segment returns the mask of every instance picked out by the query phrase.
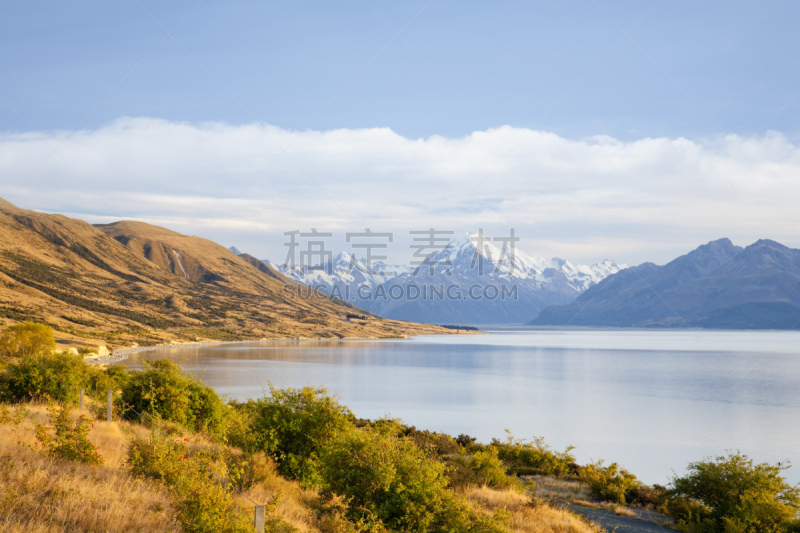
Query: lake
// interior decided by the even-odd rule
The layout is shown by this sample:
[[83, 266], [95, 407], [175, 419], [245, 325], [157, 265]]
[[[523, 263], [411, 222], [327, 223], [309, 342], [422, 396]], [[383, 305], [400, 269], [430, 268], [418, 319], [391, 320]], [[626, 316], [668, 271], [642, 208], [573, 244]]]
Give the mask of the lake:
[[[651, 330], [565, 330], [497, 329], [485, 335], [431, 336], [402, 340], [276, 341], [161, 349], [134, 354], [124, 363], [135, 368], [144, 360], [170, 357], [226, 396], [242, 400], [261, 396], [269, 381], [278, 387], [325, 385], [360, 418], [376, 418], [387, 414], [423, 429], [470, 435], [484, 442], [507, 436], [506, 429], [519, 438], [542, 436], [557, 450], [572, 444], [579, 464], [599, 459], [618, 462], [647, 483], [668, 483], [673, 471], [682, 474], [688, 462], [738, 449], [760, 462], [800, 460], [800, 332], [770, 331]], [[800, 464], [784, 474], [793, 483], [800, 482]]]

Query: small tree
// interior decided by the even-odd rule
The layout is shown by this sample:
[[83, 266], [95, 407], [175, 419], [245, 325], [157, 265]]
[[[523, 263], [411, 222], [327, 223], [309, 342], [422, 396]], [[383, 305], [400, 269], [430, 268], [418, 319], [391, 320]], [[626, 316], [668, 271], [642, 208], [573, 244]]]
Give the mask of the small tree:
[[669, 504], [670, 514], [688, 529], [700, 529], [724, 532], [769, 533], [786, 531], [797, 518], [800, 507], [800, 487], [788, 485], [780, 474], [789, 465], [754, 464], [753, 460], [737, 451], [726, 456], [720, 456], [689, 464], [687, 476], [673, 478], [670, 494], [676, 499]]
[[52, 328], [46, 325], [27, 321], [26, 322], [8, 327], [0, 337], [0, 357], [11, 358], [19, 358], [27, 356], [34, 356], [48, 354], [56, 349]]

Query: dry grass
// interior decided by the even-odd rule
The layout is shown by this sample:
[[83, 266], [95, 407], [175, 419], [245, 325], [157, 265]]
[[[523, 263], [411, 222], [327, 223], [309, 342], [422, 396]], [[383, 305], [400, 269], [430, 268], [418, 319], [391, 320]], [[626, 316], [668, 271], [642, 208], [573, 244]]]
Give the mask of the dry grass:
[[[180, 526], [173, 519], [171, 496], [157, 484], [132, 478], [121, 468], [125, 452], [124, 437], [118, 425], [113, 423], [97, 422], [89, 437], [99, 447], [101, 455], [106, 459], [105, 464], [98, 467], [63, 461], [55, 461], [27, 447], [35, 444], [33, 422], [27, 420], [18, 425], [4, 424], [0, 429], [0, 532], [103, 531], [180, 531]], [[41, 422], [47, 422], [45, 406], [34, 406], [30, 408], [33, 417]]]
[[[95, 421], [88, 438], [97, 446], [105, 463], [101, 466], [91, 466], [73, 462], [54, 460], [37, 451], [33, 419], [43, 424], [48, 421], [46, 405], [27, 405], [27, 418], [21, 424], [7, 423], [0, 425], [0, 532], [104, 531], [182, 531], [176, 519], [173, 498], [167, 489], [157, 482], [135, 478], [128, 473], [126, 463], [128, 445], [132, 437], [148, 438], [149, 428], [136, 424]], [[258, 503], [268, 503], [279, 498], [275, 514], [302, 532], [317, 532], [319, 522], [310, 506], [319, 500], [316, 491], [300, 489], [299, 485], [280, 476], [274, 463], [270, 462], [266, 479], [245, 493]], [[189, 433], [174, 425], [166, 424], [175, 438], [189, 438], [191, 448], [211, 448], [216, 447], [202, 435]], [[235, 503], [250, 513], [253, 505], [245, 496], [236, 496]], [[11, 418], [21, 407], [11, 405]], [[76, 410], [73, 414], [75, 419], [82, 413]]]
[[[247, 496], [254, 501], [268, 503], [278, 499], [278, 503], [275, 514], [300, 531], [305, 532], [319, 532], [319, 522], [311, 506], [319, 503], [319, 497], [316, 491], [301, 488], [297, 483], [288, 480], [278, 474], [276, 464], [270, 461], [266, 479], [246, 492]], [[252, 508], [253, 504], [246, 498], [239, 496], [235, 499], [237, 504], [246, 509]]]
[[532, 492], [539, 498], [555, 503], [573, 502], [577, 500], [592, 500], [591, 494], [587, 486], [576, 479], [536, 475], [538, 476], [525, 476], [524, 479], [535, 483], [535, 487]]
[[[146, 439], [150, 431], [142, 425], [95, 421], [88, 438], [99, 448], [105, 464], [96, 466], [52, 459], [37, 451], [33, 420], [46, 424], [48, 417], [45, 405], [28, 405], [26, 419], [20, 423], [7, 422], [0, 425], [0, 532], [103, 531], [182, 531], [176, 519], [175, 501], [167, 489], [157, 482], [135, 478], [129, 474], [126, 463], [128, 445], [133, 435]], [[530, 496], [513, 491], [499, 491], [482, 487], [465, 490], [463, 494], [472, 505], [489, 515], [495, 509], [504, 508], [511, 512], [511, 532], [598, 533], [598, 529], [570, 512], [541, 503], [535, 504]], [[274, 463], [270, 462], [266, 468], [265, 479], [246, 492], [247, 496], [256, 502], [268, 504], [278, 498], [276, 515], [301, 532], [317, 532], [331, 530], [331, 517], [320, 520], [314, 510], [319, 502], [318, 492], [304, 489], [279, 475]], [[213, 448], [213, 444], [201, 435], [187, 433], [174, 426], [175, 438], [190, 438], [192, 447]], [[236, 496], [235, 503], [250, 513], [253, 505], [245, 496]], [[20, 407], [10, 406], [12, 416]]]
[[511, 490], [501, 491], [495, 490], [485, 487], [467, 489], [463, 493], [468, 501], [488, 511], [504, 508], [511, 512], [511, 528], [512, 532], [539, 533], [598, 533], [602, 530], [597, 526], [590, 524], [580, 517], [566, 510], [557, 508], [534, 500], [529, 496]]

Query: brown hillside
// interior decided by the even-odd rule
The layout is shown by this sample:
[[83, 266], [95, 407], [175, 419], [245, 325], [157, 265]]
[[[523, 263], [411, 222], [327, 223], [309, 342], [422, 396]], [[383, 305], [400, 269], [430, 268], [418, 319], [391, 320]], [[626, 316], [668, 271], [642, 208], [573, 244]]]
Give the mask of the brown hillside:
[[[371, 317], [367, 320], [347, 321], [346, 313], [369, 314], [342, 301], [311, 294], [263, 264], [249, 261], [206, 239], [185, 236], [158, 226], [129, 221], [93, 226], [81, 220], [24, 210], [0, 199], [0, 322], [6, 325], [29, 319], [52, 325], [61, 344], [156, 344], [174, 341], [233, 340], [297, 337], [382, 337], [447, 332], [440, 328]], [[306, 293], [304, 299], [292, 296]]]

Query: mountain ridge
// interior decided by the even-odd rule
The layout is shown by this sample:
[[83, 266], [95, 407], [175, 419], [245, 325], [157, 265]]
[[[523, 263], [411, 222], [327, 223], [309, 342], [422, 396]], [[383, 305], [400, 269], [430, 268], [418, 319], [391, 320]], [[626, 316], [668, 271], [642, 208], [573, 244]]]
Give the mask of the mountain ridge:
[[539, 325], [610, 326], [617, 327], [710, 327], [744, 329], [796, 329], [800, 320], [800, 251], [767, 239], [761, 239], [744, 248], [734, 245], [728, 238], [712, 241], [662, 266], [647, 263], [618, 272], [585, 292], [570, 305], [544, 309], [530, 324]]
[[0, 323], [7, 325], [29, 320], [45, 323], [54, 328], [58, 342], [64, 345], [146, 345], [182, 342], [308, 337], [332, 338], [355, 337], [396, 337], [411, 334], [448, 333], [439, 328], [370, 317], [355, 323], [347, 315], [369, 315], [346, 302], [315, 293], [303, 293], [299, 285], [266, 266], [260, 267], [213, 242], [141, 222], [129, 221], [93, 225], [81, 220], [23, 209], [0, 199]]

